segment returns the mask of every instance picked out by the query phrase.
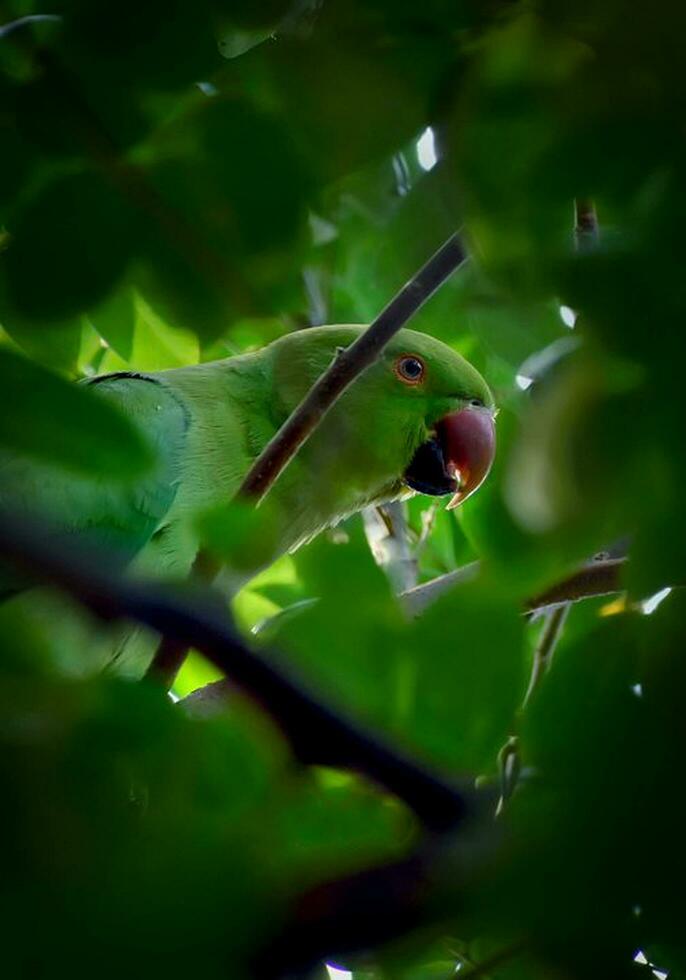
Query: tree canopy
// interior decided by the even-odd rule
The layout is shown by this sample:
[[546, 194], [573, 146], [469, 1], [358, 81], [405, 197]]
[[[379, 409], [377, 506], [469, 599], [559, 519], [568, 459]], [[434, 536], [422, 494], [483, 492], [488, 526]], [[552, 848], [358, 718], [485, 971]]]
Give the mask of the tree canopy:
[[[125, 486], [154, 463], [154, 451], [125, 418], [72, 382], [105, 373], [192, 365], [254, 349], [289, 331], [324, 323], [369, 323], [439, 247], [456, 232], [468, 258], [413, 318], [411, 326], [441, 339], [470, 360], [491, 384], [499, 407], [497, 462], [486, 484], [456, 512], [419, 494], [406, 504], [352, 518], [259, 573], [230, 602], [235, 631], [190, 588], [163, 595], [162, 606], [220, 632], [224, 646], [188, 626], [193, 645], [169, 696], [160, 684], [87, 669], [90, 648], [116, 628], [92, 612], [132, 617], [154, 627], [154, 600], [108, 567], [88, 584], [91, 555], [51, 549], [0, 513], [0, 594], [5, 561], [34, 566], [60, 590], [0, 602], [0, 764], [4, 789], [3, 959], [8, 976], [320, 977], [335, 966], [363, 979], [498, 978], [686, 976], [683, 759], [686, 536], [680, 502], [686, 476], [682, 391], [685, 175], [683, 11], [677, 3], [564, 0], [194, 0], [6, 1], [0, 27], [0, 452]], [[205, 549], [240, 568], [243, 537], [261, 516], [246, 502], [220, 514], [197, 514]], [[295, 683], [295, 693], [274, 700], [238, 680], [222, 711], [213, 684], [252, 651], [258, 663]], [[77, 650], [59, 647], [55, 619], [85, 604]], [[301, 683], [314, 700], [301, 732], [288, 721]], [[441, 800], [461, 815], [428, 825]]]

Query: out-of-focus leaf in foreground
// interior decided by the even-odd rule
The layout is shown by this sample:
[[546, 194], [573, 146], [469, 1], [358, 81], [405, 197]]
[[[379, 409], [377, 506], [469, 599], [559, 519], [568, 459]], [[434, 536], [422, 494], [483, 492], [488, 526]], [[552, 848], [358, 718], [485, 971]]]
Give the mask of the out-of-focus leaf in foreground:
[[154, 458], [151, 449], [136, 426], [87, 387], [76, 386], [8, 349], [0, 349], [0, 382], [6, 407], [0, 414], [0, 444], [3, 448], [86, 474], [100, 475], [116, 480], [138, 476], [151, 466]]
[[[498, 598], [481, 582], [445, 597], [417, 622], [408, 622], [400, 606], [390, 596], [387, 583], [373, 563], [358, 526], [351, 527], [351, 541], [335, 544], [317, 542], [297, 561], [306, 593], [319, 601], [301, 607], [283, 621], [275, 639], [341, 703], [387, 729], [408, 746], [413, 746], [435, 762], [455, 771], [483, 771], [493, 769], [498, 751], [509, 733], [524, 692], [522, 625], [517, 605], [506, 597]], [[353, 602], [356, 614], [350, 617]]]

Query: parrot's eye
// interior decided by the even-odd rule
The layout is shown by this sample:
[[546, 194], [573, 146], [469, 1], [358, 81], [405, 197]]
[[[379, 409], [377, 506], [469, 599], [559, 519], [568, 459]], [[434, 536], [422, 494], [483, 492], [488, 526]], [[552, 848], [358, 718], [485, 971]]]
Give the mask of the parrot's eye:
[[474, 397], [469, 400], [470, 406], [475, 407], [484, 408], [484, 402], [479, 398]]
[[395, 370], [398, 377], [405, 382], [412, 384], [417, 384], [423, 379], [425, 371], [425, 367], [422, 361], [417, 357], [410, 355], [403, 355], [396, 361]]

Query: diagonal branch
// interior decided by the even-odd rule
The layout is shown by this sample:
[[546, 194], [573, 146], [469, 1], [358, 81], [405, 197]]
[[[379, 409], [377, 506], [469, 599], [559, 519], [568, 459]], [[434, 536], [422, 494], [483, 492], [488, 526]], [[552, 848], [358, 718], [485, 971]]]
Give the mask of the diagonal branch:
[[580, 600], [614, 594], [624, 591], [623, 578], [627, 565], [627, 558], [618, 558], [591, 562], [527, 602], [526, 606], [527, 612], [535, 612], [569, 602], [575, 602]]
[[19, 568], [66, 591], [103, 619], [132, 619], [201, 653], [270, 714], [288, 740], [296, 757], [304, 764], [348, 768], [367, 776], [403, 801], [431, 831], [454, 829], [471, 814], [477, 798], [449, 783], [362, 726], [349, 721], [311, 691], [308, 686], [277, 663], [284, 659], [250, 650], [232, 628], [222, 603], [206, 592], [203, 599], [189, 600], [171, 589], [131, 581], [103, 569], [102, 557], [70, 539], [68, 549], [47, 532], [44, 525], [23, 526], [14, 516], [0, 510], [0, 554]]
[[331, 364], [254, 462], [239, 490], [241, 496], [262, 498], [339, 397], [365, 369], [375, 362], [386, 345], [435, 291], [467, 258], [458, 234], [453, 234], [406, 285], [402, 288], [373, 322], [351, 346], [340, 351]]
[[[623, 592], [622, 575], [628, 559], [621, 558], [594, 561], [586, 565], [540, 594], [527, 601], [525, 611], [529, 613], [536, 612], [568, 602]], [[403, 593], [399, 597], [409, 615], [418, 616], [431, 604], [456, 586], [473, 580], [478, 575], [480, 563], [475, 562], [436, 578]]]
[[[145, 677], [153, 680], [167, 690], [171, 689], [182, 666], [188, 654], [188, 647], [174, 636], [169, 634], [162, 637], [156, 649], [153, 657], [145, 672]], [[204, 584], [211, 585], [219, 571], [220, 565], [209, 552], [201, 549], [198, 553], [193, 564], [191, 572], [191, 579]]]
[[[376, 361], [385, 346], [423, 304], [467, 258], [458, 234], [453, 234], [418, 272], [396, 295], [376, 319], [351, 346], [340, 351], [332, 363], [256, 459], [238, 491], [239, 496], [262, 499], [292, 458], [309, 437], [338, 398], [366, 368]], [[171, 686], [187, 654], [187, 648], [174, 637], [170, 637], [159, 644], [147, 673], [167, 686]], [[195, 566], [206, 566], [208, 557], [201, 551]]]

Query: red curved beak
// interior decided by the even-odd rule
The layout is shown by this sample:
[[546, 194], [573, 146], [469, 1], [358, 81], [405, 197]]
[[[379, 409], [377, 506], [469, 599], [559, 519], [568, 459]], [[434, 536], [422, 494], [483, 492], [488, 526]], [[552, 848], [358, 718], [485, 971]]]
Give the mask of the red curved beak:
[[447, 471], [456, 480], [458, 488], [448, 505], [447, 509], [455, 508], [471, 495], [483, 482], [489, 473], [495, 457], [495, 425], [493, 412], [488, 408], [467, 407], [440, 420], [436, 426], [437, 434], [441, 442]]

